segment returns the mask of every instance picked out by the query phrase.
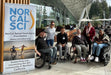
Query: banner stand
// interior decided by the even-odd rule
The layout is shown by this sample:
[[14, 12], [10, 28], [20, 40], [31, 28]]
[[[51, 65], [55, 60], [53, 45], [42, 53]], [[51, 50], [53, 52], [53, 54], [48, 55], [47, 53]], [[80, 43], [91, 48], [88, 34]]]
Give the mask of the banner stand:
[[14, 4], [10, 3], [5, 3], [5, 12], [4, 29], [4, 42], [3, 40], [4, 47], [3, 56], [4, 54], [3, 58], [4, 62], [3, 60], [3, 74], [11, 73], [20, 72], [26, 71], [27, 73], [31, 70], [34, 70], [35, 68], [35, 49], [34, 51], [35, 47], [35, 34], [36, 18], [36, 7], [31, 5]]

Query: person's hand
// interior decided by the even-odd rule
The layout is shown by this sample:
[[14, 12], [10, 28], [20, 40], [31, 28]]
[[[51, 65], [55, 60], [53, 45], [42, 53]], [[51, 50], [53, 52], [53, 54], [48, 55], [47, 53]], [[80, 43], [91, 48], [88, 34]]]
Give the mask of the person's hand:
[[101, 40], [99, 44], [103, 43]]
[[89, 37], [90, 35], [91, 34], [86, 35]]
[[97, 41], [96, 42], [97, 44], [101, 44]]
[[73, 50], [75, 51], [76, 49], [74, 46]]
[[62, 47], [66, 46], [64, 45], [66, 44], [62, 44]]
[[40, 56], [41, 56], [41, 53], [39, 52], [36, 53]]

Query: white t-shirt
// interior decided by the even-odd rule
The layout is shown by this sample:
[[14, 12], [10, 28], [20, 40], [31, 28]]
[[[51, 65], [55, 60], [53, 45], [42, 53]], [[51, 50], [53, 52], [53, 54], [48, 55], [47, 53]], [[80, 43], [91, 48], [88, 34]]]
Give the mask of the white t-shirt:
[[47, 34], [47, 40], [51, 40], [50, 39], [54, 40], [55, 32], [56, 32], [56, 28], [51, 28], [49, 27], [45, 29], [45, 31]]

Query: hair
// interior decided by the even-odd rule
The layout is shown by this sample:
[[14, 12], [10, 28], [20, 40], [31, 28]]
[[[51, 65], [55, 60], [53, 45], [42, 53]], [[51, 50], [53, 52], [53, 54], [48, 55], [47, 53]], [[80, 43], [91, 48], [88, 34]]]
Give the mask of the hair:
[[51, 21], [51, 24], [55, 22], [53, 21]]
[[63, 29], [65, 29], [65, 27], [61, 27], [61, 31]]
[[104, 33], [105, 33], [103, 29], [98, 30], [101, 31]]

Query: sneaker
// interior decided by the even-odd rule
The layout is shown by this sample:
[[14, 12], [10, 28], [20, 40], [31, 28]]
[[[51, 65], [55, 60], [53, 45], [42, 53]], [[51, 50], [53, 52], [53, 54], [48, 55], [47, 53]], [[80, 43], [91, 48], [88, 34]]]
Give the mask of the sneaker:
[[84, 62], [84, 59], [80, 59], [81, 62]]
[[87, 59], [90, 60], [91, 54], [90, 56], [89, 54]]
[[58, 63], [54, 62], [50, 64], [55, 65]]
[[94, 56], [92, 56], [91, 55], [90, 60], [93, 60], [94, 58]]
[[95, 59], [95, 62], [99, 62], [99, 58], [97, 56]]
[[49, 64], [48, 69], [51, 69], [51, 65], [50, 66]]
[[83, 61], [86, 62], [86, 59], [84, 57]]

